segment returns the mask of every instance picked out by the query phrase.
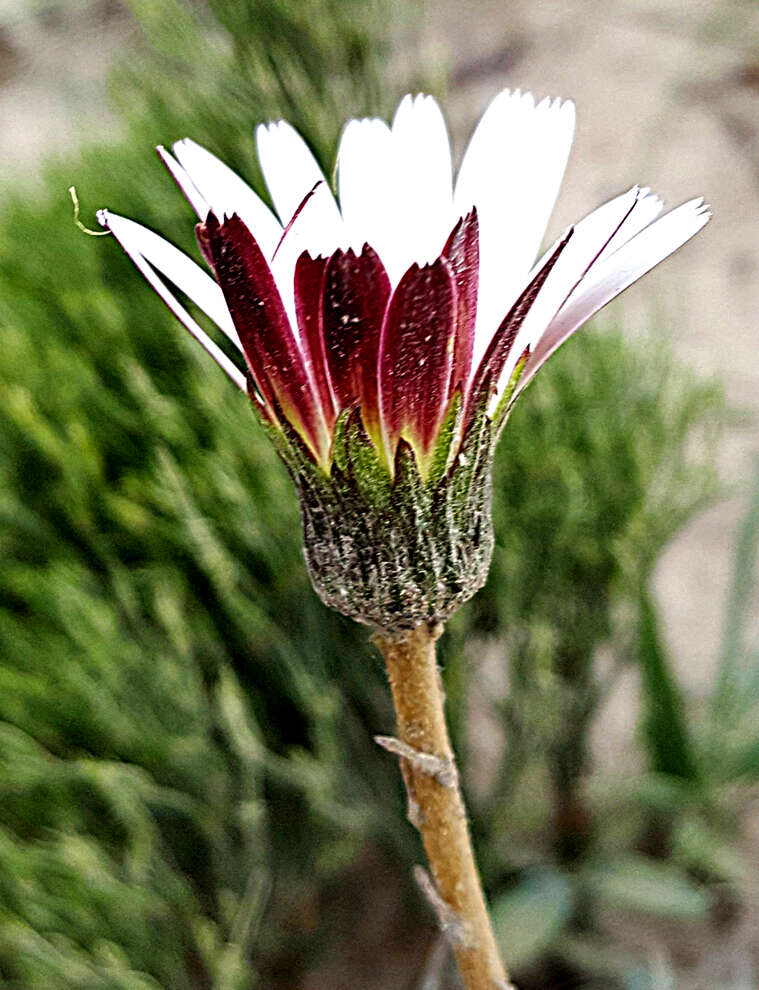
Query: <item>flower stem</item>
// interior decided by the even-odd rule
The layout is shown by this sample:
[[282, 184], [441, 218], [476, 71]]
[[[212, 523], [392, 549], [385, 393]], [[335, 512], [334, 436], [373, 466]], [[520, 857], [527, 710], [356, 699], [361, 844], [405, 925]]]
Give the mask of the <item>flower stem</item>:
[[398, 739], [378, 738], [379, 744], [399, 756], [409, 804], [409, 818], [421, 834], [432, 876], [418, 868], [417, 879], [437, 914], [440, 925], [450, 938], [465, 990], [512, 990], [495, 942], [471, 845], [466, 814], [444, 716], [444, 696], [435, 657], [435, 643], [442, 629], [422, 625], [409, 632], [403, 640], [390, 640], [377, 636], [374, 640], [385, 660], [397, 718]]

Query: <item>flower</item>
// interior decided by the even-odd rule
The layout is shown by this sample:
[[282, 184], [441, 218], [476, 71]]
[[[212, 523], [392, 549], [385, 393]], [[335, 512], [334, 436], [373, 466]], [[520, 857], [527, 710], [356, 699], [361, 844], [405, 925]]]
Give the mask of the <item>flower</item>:
[[[187, 138], [158, 153], [198, 216], [197, 241], [213, 277], [156, 233], [104, 209], [98, 215], [168, 306], [232, 380], [248, 393], [295, 480], [302, 506], [307, 561], [317, 589], [328, 603], [384, 631], [444, 618], [485, 580], [492, 544], [489, 509], [491, 452], [514, 402], [550, 355], [588, 318], [695, 234], [711, 216], [700, 198], [686, 203], [657, 220], [663, 202], [647, 188], [635, 187], [600, 207], [569, 230], [535, 262], [564, 172], [574, 132], [574, 104], [506, 90], [493, 100], [474, 131], [454, 184], [447, 130], [438, 105], [430, 96], [404, 97], [390, 126], [377, 119], [351, 120], [342, 132], [337, 159], [337, 199], [303, 139], [285, 121], [257, 128], [258, 155], [275, 213], [243, 180], [207, 151]], [[203, 310], [243, 356], [245, 373], [194, 320], [169, 284]]]

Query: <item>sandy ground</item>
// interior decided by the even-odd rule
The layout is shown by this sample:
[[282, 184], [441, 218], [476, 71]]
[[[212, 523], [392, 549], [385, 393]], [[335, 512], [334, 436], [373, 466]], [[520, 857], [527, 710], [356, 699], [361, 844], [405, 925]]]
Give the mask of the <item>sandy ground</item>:
[[67, 153], [88, 135], [116, 133], [116, 121], [108, 111], [105, 93], [105, 77], [108, 67], [122, 44], [127, 19], [111, 4], [74, 0], [53, 4], [30, 0], [0, 0], [0, 160], [3, 177], [33, 173], [46, 157]]

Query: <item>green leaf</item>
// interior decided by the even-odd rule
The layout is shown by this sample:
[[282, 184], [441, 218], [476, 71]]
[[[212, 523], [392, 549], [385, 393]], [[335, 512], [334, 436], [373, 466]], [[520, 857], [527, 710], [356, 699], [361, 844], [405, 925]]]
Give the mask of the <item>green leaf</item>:
[[715, 715], [722, 708], [729, 707], [731, 697], [743, 672], [741, 666], [745, 656], [745, 636], [747, 624], [753, 617], [752, 598], [755, 587], [755, 577], [757, 554], [759, 550], [759, 459], [755, 466], [755, 473], [748, 507], [742, 522], [735, 551], [735, 559], [728, 602], [725, 616], [721, 650], [714, 701]]
[[555, 948], [556, 954], [574, 969], [597, 978], [601, 986], [605, 987], [610, 984], [616, 986], [618, 982], [634, 963], [634, 958], [621, 947], [598, 935], [589, 935], [561, 934], [557, 940]]
[[705, 893], [688, 879], [683, 872], [673, 865], [637, 855], [632, 855], [594, 868], [583, 878], [586, 889], [601, 905], [647, 915], [686, 921], [699, 920], [707, 913], [710, 901]]
[[494, 930], [508, 968], [516, 969], [527, 965], [545, 951], [570, 919], [573, 907], [573, 893], [568, 881], [558, 872], [546, 869], [534, 871], [525, 875], [516, 887], [503, 894], [494, 901], [491, 913]]
[[752, 874], [752, 868], [746, 857], [724, 836], [699, 819], [690, 818], [679, 823], [673, 835], [673, 854], [681, 864], [722, 881], [730, 882], [740, 889]]
[[735, 778], [742, 778], [747, 782], [759, 780], [759, 738], [756, 738], [736, 755], [731, 762], [730, 767], [732, 774]]
[[687, 728], [685, 703], [676, 682], [662, 643], [654, 604], [646, 588], [642, 586], [639, 596], [639, 656], [643, 708], [642, 728], [652, 769], [657, 772], [696, 782], [699, 776], [696, 757]]
[[757, 652], [749, 647], [747, 634], [754, 617], [753, 605], [756, 588], [756, 562], [759, 543], [759, 461], [757, 461], [749, 503], [741, 525], [735, 550], [735, 559], [722, 636], [722, 643], [710, 713], [709, 753], [712, 761], [727, 779], [756, 780], [759, 775], [759, 667]]

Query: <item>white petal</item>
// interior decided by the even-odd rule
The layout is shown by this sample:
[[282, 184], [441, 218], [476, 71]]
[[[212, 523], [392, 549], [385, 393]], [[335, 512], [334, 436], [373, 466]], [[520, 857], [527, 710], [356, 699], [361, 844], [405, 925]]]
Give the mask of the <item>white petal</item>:
[[[647, 187], [638, 187], [638, 202], [635, 209], [622, 224], [617, 232], [599, 256], [599, 262], [611, 254], [637, 234], [656, 218], [663, 208], [663, 201]], [[597, 215], [608, 214], [629, 201], [630, 191], [628, 190], [599, 207], [573, 226], [577, 234], [584, 237], [584, 231], [597, 223]], [[537, 273], [550, 255], [550, 248], [538, 260], [531, 271], [530, 277]]]
[[340, 204], [349, 243], [357, 251], [367, 241], [380, 255], [394, 286], [414, 262], [424, 264], [438, 257], [457, 218], [453, 213], [451, 155], [447, 129], [438, 104], [431, 96], [403, 97], [390, 128], [378, 119], [350, 120], [343, 133], [338, 154], [338, 183]]
[[159, 145], [156, 149], [159, 156], [192, 207], [196, 214], [201, 220], [205, 220], [211, 209], [209, 202], [200, 192], [186, 171], [163, 146]]
[[480, 275], [474, 361], [481, 355], [494, 331], [523, 286], [544, 235], [564, 173], [574, 133], [575, 114], [573, 103], [545, 100], [536, 107], [532, 95], [505, 90], [493, 100], [474, 131], [463, 159], [456, 185], [454, 200], [457, 214], [464, 215], [473, 204], [477, 206], [480, 229]]
[[[241, 218], [253, 235], [267, 259], [270, 259], [282, 235], [282, 225], [251, 187], [238, 175], [207, 150], [188, 138], [174, 144], [172, 149], [178, 161], [212, 211], [220, 218], [236, 213]], [[205, 220], [207, 212], [200, 219]]]
[[295, 224], [312, 254], [331, 253], [343, 240], [342, 219], [333, 195], [315, 158], [300, 135], [287, 122], [282, 121], [257, 128], [257, 144], [260, 163], [269, 192], [283, 227], [288, 225], [306, 196], [317, 185], [317, 189]]
[[638, 188], [634, 187], [627, 193], [611, 201], [593, 213], [575, 228], [572, 236], [536, 298], [517, 336], [502, 374], [499, 391], [505, 386], [517, 361], [528, 345], [533, 351], [549, 324], [588, 272], [640, 202]]
[[700, 198], [683, 204], [646, 228], [622, 247], [595, 266], [550, 323], [528, 362], [520, 386], [520, 392], [551, 354], [578, 328], [604, 306], [694, 236], [709, 221], [711, 214]]
[[398, 227], [396, 234], [405, 255], [405, 269], [415, 262], [421, 265], [433, 261], [439, 256], [456, 219], [453, 214], [451, 154], [447, 128], [438, 104], [430, 95], [405, 96], [399, 105], [392, 124], [393, 154], [397, 178], [397, 188], [400, 198], [397, 205]]
[[338, 186], [340, 205], [349, 245], [358, 253], [365, 242], [370, 244], [379, 255], [393, 284], [397, 283], [404, 272], [403, 232], [400, 226], [398, 176], [395, 164], [392, 132], [386, 123], [378, 119], [349, 120], [342, 134], [338, 154]]
[[300, 135], [285, 121], [258, 126], [256, 134], [259, 160], [270, 195], [284, 228], [288, 226], [306, 197], [314, 190], [297, 218], [284, 235], [271, 263], [271, 268], [291, 325], [297, 335], [297, 324], [294, 298], [294, 273], [296, 260], [305, 249], [314, 257], [321, 255], [328, 256], [345, 243], [344, 225], [334, 197], [315, 158]]
[[[127, 219], [104, 210], [100, 210], [97, 215], [100, 225], [111, 231], [139, 270], [173, 313], [227, 375], [243, 392], [247, 391], [244, 375], [199, 326], [159, 277], [141, 248], [146, 242], [144, 235], [153, 233]], [[163, 241], [164, 247], [170, 248], [169, 253], [162, 249], [162, 258], [169, 258], [169, 269], [172, 274], [166, 273], [173, 280], [178, 274], [183, 277], [171, 252], [176, 250]], [[150, 254], [153, 258], [158, 257], [151, 244]], [[194, 290], [188, 293], [192, 299], [196, 294]], [[191, 265], [195, 264], [189, 259], [185, 259]], [[201, 276], [208, 277], [199, 269]], [[198, 294], [203, 298], [203, 291]], [[163, 240], [154, 235], [158, 241]]]
[[108, 213], [108, 227], [126, 250], [137, 252], [187, 296], [214, 321], [241, 353], [242, 348], [221, 288], [204, 270], [181, 251], [151, 230], [124, 217]]
[[321, 180], [316, 188], [306, 194], [307, 198], [296, 209], [296, 215], [284, 230], [270, 263], [270, 267], [293, 331], [297, 338], [299, 333], [296, 313], [294, 289], [294, 275], [297, 259], [304, 251], [308, 251], [313, 258], [319, 255], [330, 256], [337, 247], [344, 246], [340, 241], [336, 242], [333, 236], [324, 237], [324, 231], [319, 229], [319, 217], [324, 215], [319, 202], [325, 194], [334, 202], [331, 192], [325, 188], [325, 183]]
[[[658, 195], [652, 193], [649, 187], [641, 187], [638, 193], [638, 201], [635, 208], [621, 226], [599, 257], [597, 265], [620, 248], [656, 219], [663, 209], [663, 202]], [[626, 194], [618, 198], [620, 202]]]

